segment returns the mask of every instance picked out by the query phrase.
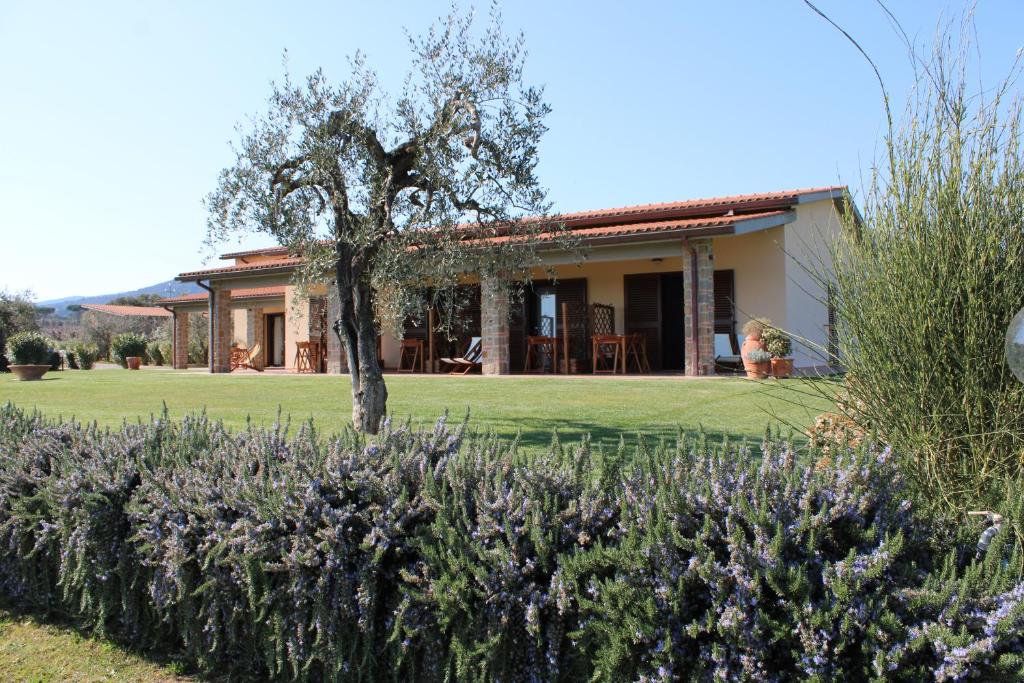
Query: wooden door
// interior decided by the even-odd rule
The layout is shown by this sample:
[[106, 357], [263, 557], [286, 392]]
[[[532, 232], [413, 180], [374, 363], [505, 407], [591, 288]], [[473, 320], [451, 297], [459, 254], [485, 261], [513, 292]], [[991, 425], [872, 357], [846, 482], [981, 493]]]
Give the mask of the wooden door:
[[624, 330], [626, 334], [642, 334], [646, 340], [649, 361], [653, 369], [663, 369], [661, 332], [662, 326], [661, 285], [661, 273], [628, 275], [624, 275], [624, 298], [625, 302], [624, 319]]

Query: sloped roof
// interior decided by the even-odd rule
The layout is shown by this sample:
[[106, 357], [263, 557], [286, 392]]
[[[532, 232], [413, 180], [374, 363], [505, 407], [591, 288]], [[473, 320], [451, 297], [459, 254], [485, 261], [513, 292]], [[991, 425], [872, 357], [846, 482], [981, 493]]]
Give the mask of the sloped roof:
[[[769, 192], [694, 199], [675, 202], [648, 204], [566, 213], [532, 219], [562, 224], [583, 241], [640, 236], [656, 236], [660, 233], [728, 234], [745, 223], [753, 230], [774, 226], [773, 218], [785, 223], [786, 213], [797, 204], [828, 199], [839, 200], [847, 191], [846, 186], [823, 186]], [[223, 254], [221, 259], [242, 258], [249, 256], [282, 256], [286, 257], [257, 263], [223, 267], [183, 273], [177, 279], [194, 280], [206, 277], [257, 271], [290, 270], [304, 261], [301, 257], [288, 256], [288, 247], [279, 246]], [[494, 242], [517, 238], [497, 236], [485, 239]]]
[[[258, 288], [251, 288], [231, 290], [231, 299], [236, 300], [259, 299], [264, 298], [283, 297], [285, 293], [285, 287], [262, 287]], [[161, 304], [177, 304], [201, 302], [208, 300], [208, 294], [203, 293], [199, 293], [167, 298], [159, 300]]]
[[86, 310], [95, 311], [117, 316], [132, 317], [170, 317], [172, 314], [165, 309], [159, 307], [143, 306], [111, 305], [112, 304], [81, 304], [81, 307]]

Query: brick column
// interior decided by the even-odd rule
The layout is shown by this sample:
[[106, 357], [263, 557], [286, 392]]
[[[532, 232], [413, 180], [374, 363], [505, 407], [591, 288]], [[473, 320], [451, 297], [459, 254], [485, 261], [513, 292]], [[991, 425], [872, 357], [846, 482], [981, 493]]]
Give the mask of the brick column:
[[340, 307], [336, 290], [333, 290], [327, 298], [327, 364], [326, 373], [331, 374], [342, 374], [348, 372], [348, 366], [343, 345], [334, 330], [334, 325], [340, 316]]
[[253, 364], [256, 368], [261, 369], [265, 366], [265, 320], [262, 308], [251, 308], [246, 310], [246, 344], [248, 349], [253, 349], [257, 344], [261, 346], [259, 352], [253, 359]]
[[174, 369], [186, 369], [188, 365], [189, 323], [189, 315], [187, 311], [178, 310], [174, 310], [173, 315], [173, 336], [172, 365]]
[[509, 332], [509, 317], [510, 313], [508, 284], [500, 279], [489, 277], [481, 281], [481, 304], [482, 350], [483, 354], [482, 371], [484, 375], [506, 375], [510, 373]]
[[[684, 329], [685, 349], [685, 371], [687, 375], [714, 375], [714, 263], [711, 239], [693, 239], [688, 241], [684, 254], [684, 303], [685, 325]], [[694, 297], [693, 271], [694, 267], [693, 258], [696, 254], [696, 297]], [[696, 315], [696, 337], [694, 333], [694, 315]], [[696, 311], [693, 303], [696, 298]]]
[[212, 292], [213, 302], [213, 309], [210, 323], [213, 336], [210, 352], [212, 361], [211, 369], [212, 373], [225, 373], [230, 372], [230, 365], [231, 343], [233, 336], [233, 329], [230, 302], [230, 290], [217, 288]]

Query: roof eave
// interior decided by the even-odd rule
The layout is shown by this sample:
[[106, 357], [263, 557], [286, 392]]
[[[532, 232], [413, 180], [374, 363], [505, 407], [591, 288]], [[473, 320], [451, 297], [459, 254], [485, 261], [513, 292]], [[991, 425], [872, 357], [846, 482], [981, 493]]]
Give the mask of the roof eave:
[[296, 268], [297, 264], [290, 264], [285, 266], [264, 267], [241, 270], [213, 271], [198, 271], [179, 274], [175, 279], [181, 282], [195, 282], [201, 280], [217, 280], [236, 279], [250, 277], [259, 277], [293, 273]]

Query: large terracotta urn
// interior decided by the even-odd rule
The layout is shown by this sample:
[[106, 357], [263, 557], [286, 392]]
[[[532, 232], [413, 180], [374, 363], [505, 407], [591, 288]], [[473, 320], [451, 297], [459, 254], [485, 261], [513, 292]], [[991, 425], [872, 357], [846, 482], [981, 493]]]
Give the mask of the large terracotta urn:
[[29, 381], [40, 380], [51, 367], [49, 364], [29, 364], [25, 365], [10, 365], [8, 366], [12, 373], [16, 376], [19, 381]]
[[141, 365], [141, 357], [134, 356], [130, 356], [125, 358], [127, 365], [128, 370], [139, 370]]

